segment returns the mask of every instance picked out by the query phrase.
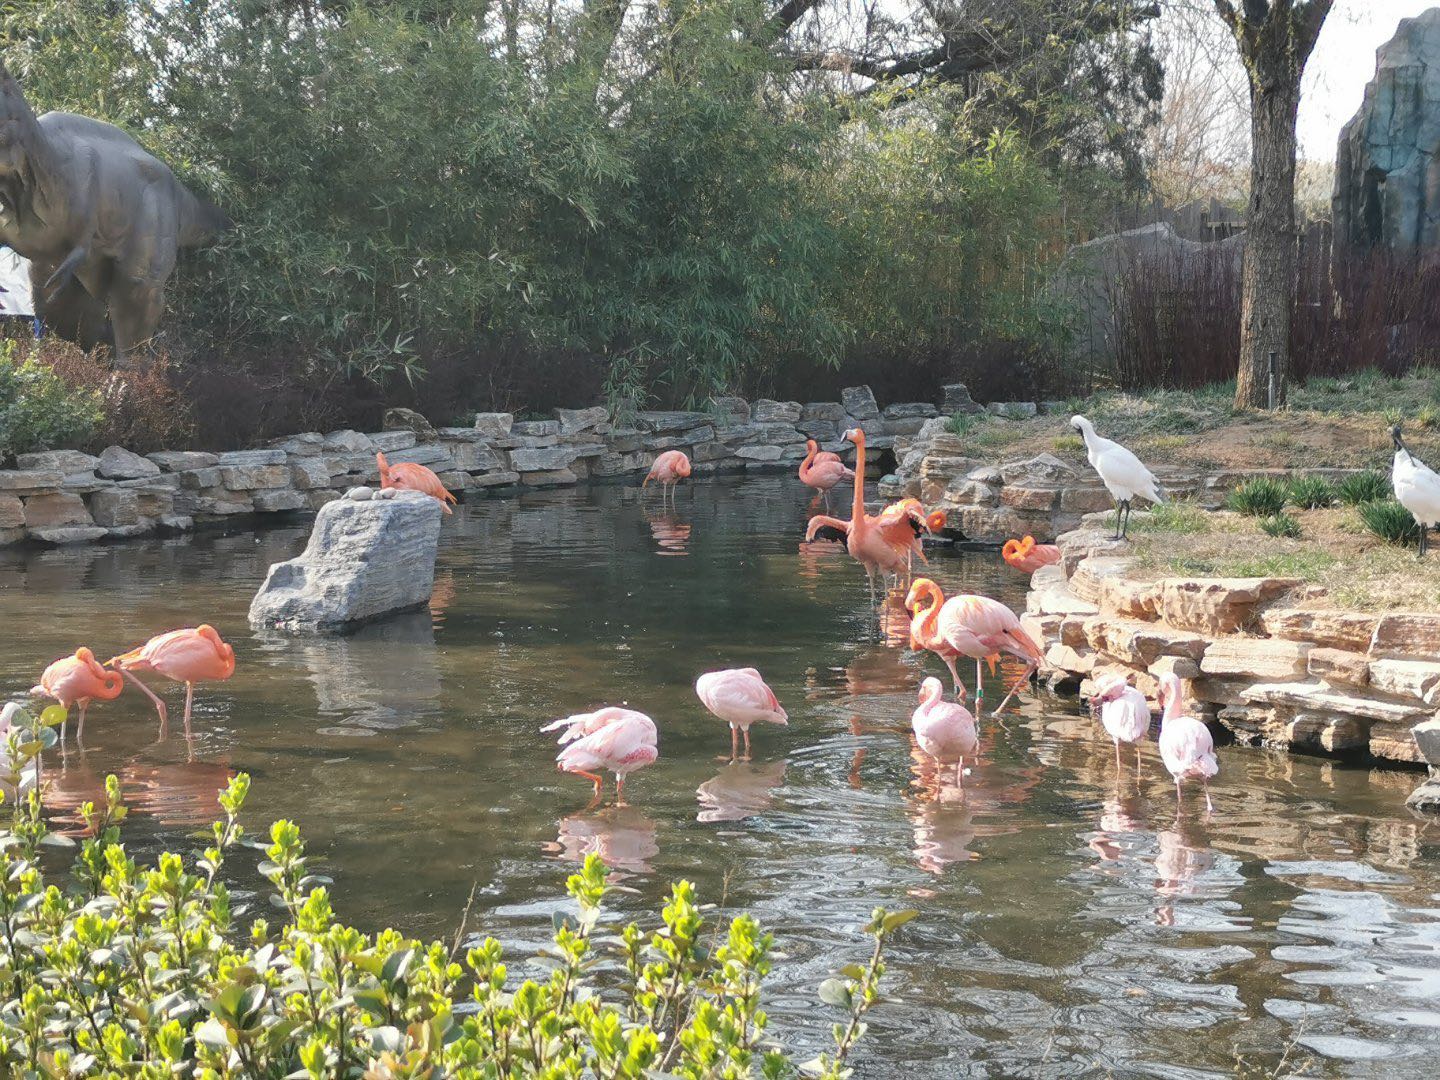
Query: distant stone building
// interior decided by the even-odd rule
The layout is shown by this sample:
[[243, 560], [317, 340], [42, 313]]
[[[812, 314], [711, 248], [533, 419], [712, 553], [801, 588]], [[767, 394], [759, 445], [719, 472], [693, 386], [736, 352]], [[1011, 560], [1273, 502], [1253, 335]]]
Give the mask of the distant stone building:
[[1440, 252], [1440, 10], [1440, 6], [1401, 22], [1394, 37], [1378, 49], [1375, 78], [1367, 85], [1360, 111], [1343, 127], [1339, 140], [1333, 199], [1334, 240], [1337, 253], [1350, 249], [1386, 248], [1399, 252]]

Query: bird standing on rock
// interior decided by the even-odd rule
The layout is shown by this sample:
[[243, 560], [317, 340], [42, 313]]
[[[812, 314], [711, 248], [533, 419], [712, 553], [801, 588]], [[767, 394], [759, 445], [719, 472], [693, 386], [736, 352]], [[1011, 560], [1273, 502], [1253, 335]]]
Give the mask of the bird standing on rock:
[[1089, 462], [1099, 475], [1117, 505], [1117, 528], [1115, 539], [1127, 538], [1132, 499], [1138, 494], [1156, 505], [1165, 502], [1163, 492], [1155, 477], [1133, 453], [1118, 443], [1098, 436], [1091, 422], [1082, 415], [1074, 415], [1071, 420], [1071, 426], [1081, 433], [1085, 443]]
[[439, 501], [445, 514], [452, 514], [448, 504], [457, 502], [456, 497], [446, 489], [436, 473], [427, 467], [416, 463], [400, 462], [393, 465], [388, 463], [382, 451], [376, 455], [382, 490], [390, 488], [415, 491], [431, 496]]
[[1428, 530], [1440, 524], [1440, 476], [1413, 456], [1403, 442], [1400, 425], [1396, 424], [1390, 429], [1395, 451], [1392, 467], [1392, 486], [1397, 501], [1409, 511], [1419, 526], [1418, 554], [1423, 557], [1428, 549]]

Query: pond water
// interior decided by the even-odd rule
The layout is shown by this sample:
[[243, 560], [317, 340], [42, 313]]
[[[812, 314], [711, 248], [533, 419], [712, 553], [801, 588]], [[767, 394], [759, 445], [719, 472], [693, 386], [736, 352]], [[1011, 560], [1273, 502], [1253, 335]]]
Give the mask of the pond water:
[[[198, 690], [193, 763], [176, 724], [160, 744], [145, 700], [132, 692], [90, 710], [86, 748], [49, 767], [58, 814], [99, 792], [106, 772], [120, 775], [133, 806], [132, 848], [192, 847], [187, 834], [212, 818], [215, 791], [235, 769], [253, 774], [248, 823], [294, 817], [333, 878], [338, 911], [367, 930], [394, 924], [417, 936], [451, 936], [474, 886], [473, 926], [530, 955], [547, 934], [573, 861], [598, 850], [637, 892], [615, 897], [621, 914], [656, 912], [669, 880], [690, 877], [704, 898], [758, 914], [783, 947], [769, 1001], [773, 1033], [806, 1055], [828, 1041], [830, 1017], [813, 992], [833, 968], [866, 955], [859, 927], [875, 904], [920, 910], [893, 951], [888, 984], [896, 1000], [877, 1011], [858, 1063], [863, 1075], [928, 1077], [1133, 1075], [1189, 1077], [1281, 1068], [1331, 1076], [1430, 1076], [1440, 1045], [1440, 832], [1403, 810], [1417, 775], [1223, 747], [1213, 819], [1193, 800], [1181, 812], [1151, 743], [1138, 787], [1131, 769], [1117, 786], [1113, 752], [1071, 701], [1030, 697], [1003, 722], [984, 724], [984, 757], [961, 796], [914, 751], [908, 725], [922, 671], [944, 669], [904, 650], [899, 617], [887, 637], [867, 615], [865, 577], [837, 546], [799, 544], [809, 493], [790, 477], [688, 483], [670, 512], [620, 486], [539, 493], [463, 506], [444, 526], [433, 608], [341, 640], [262, 639], [246, 630], [245, 611], [266, 566], [301, 549], [306, 527], [76, 549], [0, 553], [0, 695], [23, 694], [47, 662], [84, 642], [106, 657], [170, 627], [212, 621], [237, 648], [236, 677]], [[624, 701], [657, 719], [662, 759], [627, 785], [628, 808], [588, 810], [589, 784], [553, 770], [554, 743], [537, 728], [558, 716]], [[791, 714], [789, 729], [756, 729], [754, 762], [728, 764], [729, 730], [701, 710], [690, 684], [701, 670], [757, 665]], [[931, 573], [946, 590], [983, 591], [1021, 607], [1025, 581], [990, 553], [936, 552]]]

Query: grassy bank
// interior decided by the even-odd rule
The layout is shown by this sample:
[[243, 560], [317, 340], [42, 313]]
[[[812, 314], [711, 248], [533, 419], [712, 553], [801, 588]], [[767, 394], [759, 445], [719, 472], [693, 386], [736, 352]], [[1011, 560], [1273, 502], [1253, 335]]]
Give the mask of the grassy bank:
[[1391, 447], [1387, 429], [1395, 422], [1403, 423], [1415, 454], [1440, 465], [1440, 372], [1426, 369], [1406, 377], [1388, 378], [1373, 370], [1345, 379], [1316, 379], [1290, 390], [1289, 408], [1276, 414], [1237, 412], [1232, 408], [1233, 383], [1219, 384], [1200, 390], [1102, 394], [1053, 406], [1053, 410], [1029, 420], [1009, 420], [988, 416], [957, 416], [951, 420], [951, 430], [966, 437], [978, 456], [1014, 459], [1045, 452], [1079, 465], [1085, 461], [1083, 442], [1069, 426], [1069, 417], [1078, 411], [1092, 420], [1101, 435], [1121, 441], [1151, 465], [1182, 465], [1203, 469], [1328, 467], [1388, 469]]

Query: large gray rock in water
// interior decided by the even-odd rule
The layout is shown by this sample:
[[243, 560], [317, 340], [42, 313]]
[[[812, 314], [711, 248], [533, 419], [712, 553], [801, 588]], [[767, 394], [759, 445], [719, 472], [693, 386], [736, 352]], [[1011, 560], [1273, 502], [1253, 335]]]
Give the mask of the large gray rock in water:
[[294, 633], [345, 633], [389, 613], [417, 608], [430, 600], [442, 513], [438, 500], [420, 493], [404, 491], [389, 499], [357, 501], [349, 498], [333, 501], [320, 508], [307, 548], [298, 558], [271, 566], [265, 582], [252, 602], [248, 620], [255, 629], [276, 629]]
[[1340, 133], [1332, 201], [1336, 249], [1384, 247], [1402, 251], [1440, 247], [1440, 8], [1432, 8], [1414, 18], [1401, 20], [1395, 36], [1377, 51], [1376, 75], [1366, 88], [1360, 110]]

